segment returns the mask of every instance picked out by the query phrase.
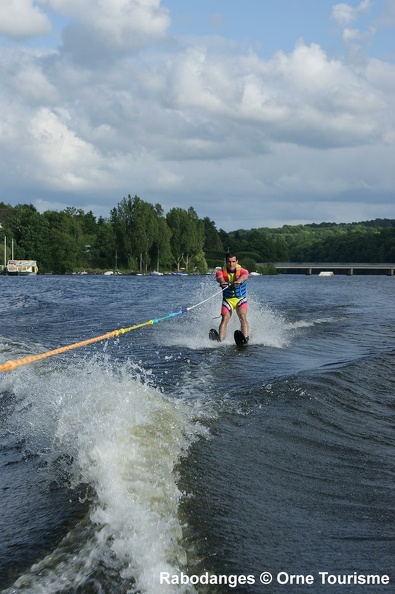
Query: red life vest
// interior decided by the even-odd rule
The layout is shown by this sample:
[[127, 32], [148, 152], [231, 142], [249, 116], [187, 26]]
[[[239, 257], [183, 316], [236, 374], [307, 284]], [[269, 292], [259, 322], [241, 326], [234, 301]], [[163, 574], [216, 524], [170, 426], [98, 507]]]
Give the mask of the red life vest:
[[[239, 265], [236, 265], [236, 270], [235, 270], [233, 282], [237, 280], [241, 275], [241, 268], [243, 268]], [[227, 267], [223, 268], [222, 273], [224, 280], [229, 283], [229, 275], [227, 269], [225, 268]]]

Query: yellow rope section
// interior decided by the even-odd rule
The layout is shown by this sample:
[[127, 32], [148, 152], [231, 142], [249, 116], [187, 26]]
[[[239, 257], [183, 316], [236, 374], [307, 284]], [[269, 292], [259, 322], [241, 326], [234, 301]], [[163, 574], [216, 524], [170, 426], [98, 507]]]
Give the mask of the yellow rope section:
[[112, 338], [116, 338], [118, 336], [139, 328], [157, 323], [164, 320], [169, 319], [189, 311], [199, 306], [223, 292], [223, 288], [219, 292], [190, 307], [184, 308], [178, 311], [159, 318], [155, 318], [143, 323], [126, 328], [115, 330], [103, 335], [82, 341], [37, 355], [26, 357], [22, 359], [14, 361], [7, 361], [3, 364], [0, 365], [0, 372], [5, 371], [11, 371], [22, 365], [34, 362], [48, 357], [66, 352], [70, 350], [85, 346], [93, 343]]
[[40, 354], [27, 357], [14, 361], [7, 361], [3, 364], [0, 365], [0, 372], [5, 371], [12, 371], [17, 367], [43, 359], [48, 357], [66, 352], [70, 350], [74, 349], [104, 340], [117, 337], [128, 332], [154, 323], [154, 319], [150, 321], [127, 328], [123, 328], [109, 332], [101, 336], [96, 337], [83, 341], [62, 347]]

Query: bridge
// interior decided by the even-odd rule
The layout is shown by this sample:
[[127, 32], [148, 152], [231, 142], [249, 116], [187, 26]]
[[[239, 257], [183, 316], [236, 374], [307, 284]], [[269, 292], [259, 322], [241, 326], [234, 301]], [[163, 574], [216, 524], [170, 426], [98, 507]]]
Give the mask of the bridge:
[[[308, 263], [304, 262], [300, 263], [294, 262], [276, 262], [272, 264], [277, 270], [290, 271], [300, 271], [304, 270], [307, 275], [311, 275], [315, 271], [320, 272], [331, 271], [335, 271], [352, 276], [355, 271], [366, 270], [364, 271], [379, 272], [386, 271], [388, 276], [394, 276], [395, 263], [315, 263]], [[257, 264], [257, 266], [266, 266], [266, 264]]]

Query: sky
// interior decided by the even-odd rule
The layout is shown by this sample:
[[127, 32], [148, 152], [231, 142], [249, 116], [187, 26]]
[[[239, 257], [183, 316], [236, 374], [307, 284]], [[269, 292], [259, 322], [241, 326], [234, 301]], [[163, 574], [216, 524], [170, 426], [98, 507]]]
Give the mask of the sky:
[[172, 207], [193, 208], [225, 231], [324, 222], [355, 222], [380, 218], [395, 218], [395, 0], [365, 0], [340, 3], [327, 0], [51, 0], [0, 0], [0, 200], [8, 204], [32, 204], [41, 212], [74, 206], [104, 217], [128, 194], [162, 206], [166, 214]]

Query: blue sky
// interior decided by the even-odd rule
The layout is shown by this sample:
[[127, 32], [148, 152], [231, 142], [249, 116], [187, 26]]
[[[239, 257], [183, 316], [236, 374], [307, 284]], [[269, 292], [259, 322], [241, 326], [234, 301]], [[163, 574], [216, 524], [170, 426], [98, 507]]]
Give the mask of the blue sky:
[[[176, 35], [218, 35], [251, 45], [262, 56], [269, 57], [278, 50], [291, 52], [301, 37], [306, 44], [318, 43], [333, 55], [343, 55], [344, 49], [341, 38], [339, 25], [332, 16], [333, 7], [338, 3], [328, 0], [277, 0], [273, 3], [269, 0], [247, 0], [243, 2], [222, 0], [202, 0], [198, 2], [188, 2], [181, 0], [167, 0], [165, 4], [171, 10], [172, 20], [170, 30]], [[369, 54], [376, 57], [395, 60], [395, 51], [393, 39], [394, 31], [392, 26], [380, 27], [380, 33], [371, 39]], [[358, 13], [358, 29], [367, 30], [372, 26], [379, 26], [379, 22], [384, 12], [384, 5], [382, 1], [371, 2], [367, 9]], [[356, 7], [361, 3], [354, 2], [349, 5]]]
[[[194, 3], [183, 2], [179, 0], [169, 0], [165, 3], [171, 10], [174, 16], [172, 20], [171, 31], [178, 35], [187, 35], [192, 34], [199, 35], [216, 34], [251, 44], [263, 55], [269, 56], [279, 49], [291, 52], [297, 40], [302, 36], [307, 44], [318, 40], [326, 46], [332, 43], [338, 44], [337, 35], [335, 31], [331, 33], [331, 26], [330, 19], [332, 3], [324, 0], [278, 0], [274, 2], [247, 0], [243, 2], [231, 2], [224, 0], [219, 0], [212, 2], [205, 0]], [[270, 13], [267, 11], [270, 4]]]
[[0, 59], [2, 84], [0, 92], [0, 200], [10, 204], [32, 203], [41, 211], [76, 206], [105, 217], [124, 196], [137, 194], [145, 201], [162, 204], [164, 209], [193, 206], [201, 217], [209, 217], [224, 230], [328, 221], [345, 222], [394, 217], [395, 69], [395, 0], [365, 0], [345, 2], [322, 0], [202, 0], [196, 3], [183, 0], [17, 0], [0, 0]]

